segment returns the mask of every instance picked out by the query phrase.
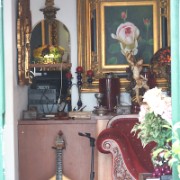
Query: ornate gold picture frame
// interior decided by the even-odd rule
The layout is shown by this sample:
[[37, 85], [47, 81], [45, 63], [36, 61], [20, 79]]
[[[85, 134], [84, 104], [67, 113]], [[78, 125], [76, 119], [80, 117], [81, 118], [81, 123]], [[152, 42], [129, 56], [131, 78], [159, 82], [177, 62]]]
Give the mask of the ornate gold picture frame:
[[[129, 65], [123, 61], [121, 63], [121, 58], [119, 58], [117, 63], [117, 56], [115, 61], [113, 57], [108, 58], [109, 48], [113, 51], [117, 51], [118, 43], [113, 40], [110, 36], [110, 32], [115, 34], [118, 26], [121, 22], [121, 11], [128, 11], [127, 20], [131, 21], [133, 16], [134, 23], [139, 20], [140, 28], [147, 28], [143, 21], [143, 16], [145, 21], [145, 19], [150, 18], [152, 25], [151, 30], [152, 40], [153, 44], [151, 53], [148, 58], [145, 62], [147, 65], [150, 61], [150, 56], [154, 54], [162, 45], [165, 37], [169, 43], [169, 35], [161, 31], [164, 29], [169, 30], [169, 15], [162, 12], [168, 12], [169, 7], [169, 0], [131, 0], [127, 1], [123, 0], [119, 1], [105, 0], [77, 0], [78, 27], [78, 65], [83, 67], [84, 71], [85, 72], [91, 69], [94, 73], [93, 81], [92, 85], [88, 85], [87, 83], [83, 83], [82, 91], [87, 92], [97, 92], [99, 87], [99, 78], [104, 77], [106, 73], [113, 73], [120, 78], [121, 91], [124, 91], [128, 84], [129, 83], [126, 77], [126, 68]], [[115, 21], [119, 18], [119, 23], [116, 22], [116, 27], [108, 32], [108, 25], [114, 26], [113, 21]], [[166, 17], [167, 23], [164, 25], [167, 27], [161, 27], [165, 24], [162, 24], [162, 17]], [[148, 13], [152, 17], [148, 17], [144, 10], [141, 14], [139, 11], [143, 9], [150, 12]], [[119, 16], [115, 18], [113, 14], [115, 11], [119, 12]], [[165, 79], [156, 81], [164, 85]], [[86, 81], [86, 74], [84, 73], [83, 81]], [[110, 37], [111, 39], [111, 45], [108, 44]], [[109, 36], [108, 40], [107, 36]], [[119, 50], [120, 53], [120, 47]]]

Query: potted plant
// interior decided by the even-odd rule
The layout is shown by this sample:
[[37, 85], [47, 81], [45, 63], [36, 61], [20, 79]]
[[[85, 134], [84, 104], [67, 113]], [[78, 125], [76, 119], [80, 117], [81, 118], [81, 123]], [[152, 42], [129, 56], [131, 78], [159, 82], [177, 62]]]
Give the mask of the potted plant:
[[[172, 147], [171, 149], [172, 131], [172, 120], [171, 111], [172, 113], [171, 97], [167, 96], [162, 90], [156, 87], [147, 91], [146, 91], [143, 97], [143, 101], [140, 107], [139, 118], [139, 123], [135, 124], [135, 125], [132, 130], [133, 133], [137, 133], [137, 137], [141, 140], [143, 147], [152, 142], [155, 142], [156, 144], [155, 148], [152, 151], [152, 161], [154, 165], [154, 171], [152, 174], [153, 177], [160, 177], [163, 175], [167, 175], [171, 174], [171, 169], [169, 165], [169, 161], [171, 160], [171, 155]], [[169, 152], [169, 155], [168, 153], [164, 152]]]
[[179, 178], [180, 180], [180, 122], [176, 122], [173, 126], [174, 127], [168, 126], [165, 127], [169, 129], [172, 131], [172, 138], [168, 139], [167, 138], [167, 142], [172, 142], [172, 148], [168, 149], [161, 147], [162, 148], [158, 148], [154, 151], [153, 152], [153, 156], [151, 157], [155, 158], [160, 154], [162, 154], [164, 159], [167, 161], [169, 166], [172, 167], [174, 164], [177, 168], [177, 170]]

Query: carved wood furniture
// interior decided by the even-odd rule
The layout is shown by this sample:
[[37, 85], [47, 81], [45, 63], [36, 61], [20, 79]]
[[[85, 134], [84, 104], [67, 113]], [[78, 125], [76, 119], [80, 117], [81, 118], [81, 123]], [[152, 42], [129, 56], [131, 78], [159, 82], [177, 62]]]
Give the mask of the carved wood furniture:
[[[134, 125], [134, 124], [138, 122], [137, 115], [126, 115], [128, 116], [122, 115], [124, 116], [121, 115], [114, 117], [108, 122], [107, 127], [107, 128], [102, 131], [98, 136], [96, 141], [97, 149], [101, 152], [106, 154], [111, 153], [112, 157], [112, 179], [115, 180], [137, 180], [140, 173], [145, 173], [154, 171], [153, 170], [153, 166], [151, 160], [150, 154], [151, 150], [154, 146], [154, 144], [147, 145], [145, 148], [143, 148], [139, 139], [131, 133], [131, 130]], [[106, 171], [105, 168], [104, 171]]]
[[[80, 137], [77, 132], [89, 132], [97, 141], [95, 149], [95, 156], [94, 160], [95, 168], [95, 180], [112, 180], [112, 153], [105, 154], [98, 151], [100, 144], [98, 144], [104, 140], [98, 136], [102, 131], [106, 131], [106, 129], [110, 129], [111, 125], [113, 124], [114, 118], [109, 122], [112, 116], [96, 116], [89, 120], [84, 119], [80, 120], [23, 120], [19, 121], [18, 126], [18, 133], [19, 175], [19, 180], [30, 180], [35, 179], [42, 180], [50, 178], [55, 175], [56, 171], [56, 153], [52, 148], [54, 145], [54, 141], [57, 136], [57, 133], [61, 130], [63, 131], [64, 137], [66, 144], [66, 149], [63, 150], [63, 174], [70, 179], [77, 180], [75, 179], [82, 180], [89, 179], [90, 168], [91, 154], [91, 150], [89, 146], [89, 141], [85, 138]], [[138, 115], [122, 115], [117, 118], [125, 118], [136, 119]], [[102, 150], [106, 153], [109, 152], [106, 150]]]

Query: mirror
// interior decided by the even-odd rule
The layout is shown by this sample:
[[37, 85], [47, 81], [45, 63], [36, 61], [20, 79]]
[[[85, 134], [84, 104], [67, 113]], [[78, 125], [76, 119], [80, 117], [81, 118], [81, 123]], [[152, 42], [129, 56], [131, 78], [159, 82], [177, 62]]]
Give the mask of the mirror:
[[[82, 66], [85, 72], [91, 69], [94, 71], [94, 80], [91, 87], [83, 83], [82, 91], [87, 92], [99, 92], [99, 78], [104, 77], [108, 73], [114, 73], [120, 80], [120, 92], [125, 91], [125, 89], [130, 83], [127, 79], [127, 75], [126, 68], [129, 67], [127, 62], [124, 58], [120, 51], [120, 46], [118, 42], [113, 39], [111, 34], [116, 34], [117, 29], [120, 24], [129, 21], [135, 23], [140, 30], [140, 36], [138, 40], [138, 50], [137, 59], [143, 57], [145, 63], [144, 65], [149, 67], [151, 63], [150, 60], [154, 53], [164, 46], [169, 46], [170, 42], [169, 13], [169, 0], [149, 0], [141, 1], [143, 0], [116, 1], [108, 0], [104, 1], [98, 0], [77, 0], [78, 24], [78, 54], [79, 66]], [[157, 80], [158, 85], [166, 89], [167, 81], [163, 78]], [[127, 16], [122, 17], [123, 13]], [[85, 73], [83, 79], [85, 79], [86, 74]], [[137, 8], [139, 13], [137, 13]]]
[[40, 22], [32, 29], [31, 21], [30, 4], [29, 0], [26, 1], [20, 0], [18, 2], [18, 7], [17, 30], [17, 39], [18, 61], [18, 85], [27, 85], [32, 82], [32, 78], [36, 76], [40, 72], [49, 72], [54, 71], [54, 72], [62, 70], [68, 70], [71, 68], [70, 41], [70, 36], [69, 32], [67, 28], [64, 24], [54, 18], [56, 18], [56, 12], [60, 9], [55, 7], [54, 6], [54, 0], [46, 0], [45, 4], [45, 8], [39, 10], [43, 12], [45, 19]]
[[30, 67], [35, 68], [37, 72], [38, 71], [53, 71], [60, 70], [62, 61], [63, 62], [69, 62], [70, 60], [70, 36], [69, 32], [67, 28], [64, 24], [57, 20], [52, 21], [50, 24], [48, 20], [43, 20], [37, 24], [33, 29], [31, 35], [31, 42], [30, 44], [31, 50]]

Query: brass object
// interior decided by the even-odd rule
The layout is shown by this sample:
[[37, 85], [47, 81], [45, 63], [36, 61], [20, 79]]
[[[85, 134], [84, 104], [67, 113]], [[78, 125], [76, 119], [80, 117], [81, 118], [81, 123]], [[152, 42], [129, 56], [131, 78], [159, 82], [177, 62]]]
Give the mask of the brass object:
[[103, 93], [95, 93], [95, 97], [97, 100], [97, 107], [100, 107], [102, 102], [102, 97], [103, 99], [104, 95]]
[[107, 107], [101, 106], [97, 107], [95, 107], [94, 111], [93, 109], [93, 113], [99, 116], [103, 116], [109, 113], [110, 112], [108, 108], [107, 110]]
[[[167, 37], [168, 39], [168, 44], [170, 44], [169, 41], [169, 11], [170, 7], [169, 6], [169, 0], [142, 0], [136, 1], [138, 0], [121, 1], [115, 0], [117, 1], [107, 0], [77, 0], [77, 6], [78, 28], [78, 65], [83, 67], [85, 72], [91, 68], [94, 72], [94, 80], [91, 87], [84, 83], [81, 91], [88, 92], [98, 92], [99, 82], [99, 78], [105, 77], [105, 74], [110, 72], [117, 73], [126, 73], [127, 64], [119, 65], [106, 66], [105, 61], [104, 52], [105, 54], [104, 40], [103, 42], [104, 37], [104, 33], [103, 24], [104, 20], [103, 11], [103, 4], [112, 4], [127, 3], [125, 4], [131, 3], [135, 5], [142, 4], [150, 3], [157, 4], [156, 11], [153, 11], [154, 19], [155, 23], [153, 29], [154, 35], [154, 39], [158, 41], [154, 49], [154, 54], [162, 45], [161, 18], [165, 15], [162, 11], [166, 12], [168, 33]], [[121, 92], [126, 91], [125, 89], [130, 82], [125, 78], [120, 78], [120, 85], [121, 83], [120, 90]], [[157, 80], [161, 85], [164, 84], [164, 80], [159, 79]], [[86, 76], [84, 73], [84, 82], [86, 78]], [[92, 48], [93, 45], [95, 45], [96, 49]], [[94, 33], [96, 38], [94, 40]], [[93, 22], [95, 25], [93, 26]], [[161, 87], [164, 88], [166, 87]]]
[[46, 0], [45, 5], [46, 7], [39, 10], [43, 12], [44, 16], [44, 17], [47, 21], [48, 19], [50, 23], [56, 18], [56, 14], [59, 9], [59, 8], [54, 7], [54, 0]]

